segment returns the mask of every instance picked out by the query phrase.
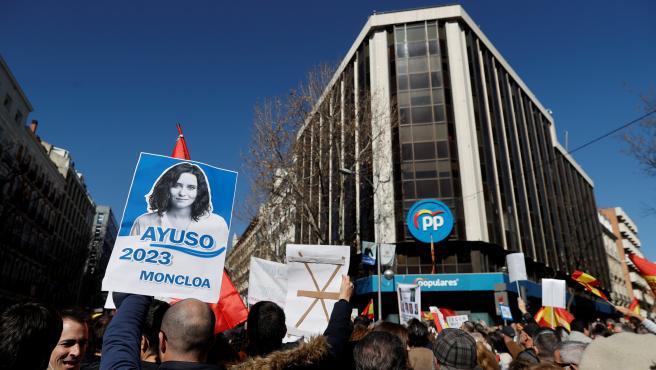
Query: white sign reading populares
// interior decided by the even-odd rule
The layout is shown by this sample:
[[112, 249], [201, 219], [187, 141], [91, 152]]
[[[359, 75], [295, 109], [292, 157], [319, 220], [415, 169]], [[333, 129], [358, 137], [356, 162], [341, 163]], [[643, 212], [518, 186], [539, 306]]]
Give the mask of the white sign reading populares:
[[118, 234], [102, 285], [103, 290], [178, 298], [196, 298], [206, 302], [217, 303], [219, 296], [237, 177], [237, 173], [197, 162], [150, 154], [141, 153], [134, 175]]
[[260, 301], [272, 301], [284, 309], [287, 289], [287, 265], [280, 263], [266, 260], [254, 257], [251, 257], [250, 264], [248, 294], [247, 301], [250, 306]]
[[284, 310], [287, 322], [288, 333], [297, 336], [303, 336], [322, 335], [326, 328], [334, 305], [339, 298], [342, 275], [348, 275], [350, 252], [350, 246], [316, 245], [296, 245], [288, 244], [286, 250], [287, 274], [288, 281], [287, 288], [287, 297]]

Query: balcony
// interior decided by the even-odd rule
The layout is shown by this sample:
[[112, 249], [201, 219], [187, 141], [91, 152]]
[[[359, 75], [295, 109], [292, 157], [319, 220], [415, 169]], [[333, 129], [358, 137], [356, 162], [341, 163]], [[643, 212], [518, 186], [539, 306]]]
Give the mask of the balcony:
[[642, 256], [642, 252], [640, 252], [639, 248], [627, 239], [622, 239], [622, 243], [624, 250], [633, 254], [638, 254], [636, 255]]
[[640, 242], [637, 236], [627, 225], [623, 223], [619, 223], [619, 229], [621, 234], [623, 238], [627, 239], [636, 246], [640, 246]]
[[616, 206], [615, 211], [617, 215], [618, 221], [620, 221], [620, 225], [625, 224], [632, 230], [633, 230], [634, 235], [638, 233], [638, 229], [636, 225], [632, 220], [624, 211], [622, 208], [617, 207]]

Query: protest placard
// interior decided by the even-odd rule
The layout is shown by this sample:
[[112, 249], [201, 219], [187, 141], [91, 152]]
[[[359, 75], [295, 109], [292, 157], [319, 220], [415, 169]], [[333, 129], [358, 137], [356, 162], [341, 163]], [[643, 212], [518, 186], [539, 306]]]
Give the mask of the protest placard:
[[524, 280], [528, 280], [526, 270], [524, 254], [522, 253], [511, 253], [506, 256], [509, 277], [509, 281], [512, 282]]
[[288, 244], [286, 251], [287, 273], [287, 295], [285, 305], [285, 314], [287, 322], [288, 333], [297, 336], [304, 336], [321, 335], [326, 328], [334, 305], [339, 298], [342, 275], [348, 275], [350, 252], [350, 246], [318, 245], [296, 245]]
[[552, 279], [542, 279], [542, 305], [546, 307], [553, 307], [566, 308], [566, 283], [564, 280]]
[[459, 329], [462, 325], [464, 323], [469, 320], [469, 319], [468, 315], [457, 315], [453, 316], [450, 316], [446, 317], [447, 322], [450, 328], [455, 328]]
[[393, 244], [379, 244], [379, 252], [381, 261], [381, 265], [385, 266], [389, 266], [394, 265], [395, 257], [395, 252], [396, 246]]
[[413, 318], [421, 320], [421, 289], [418, 285], [412, 284], [397, 284], [397, 295], [399, 306], [399, 317], [400, 323], [404, 325]]
[[377, 244], [372, 242], [364, 241], [362, 243], [362, 254], [361, 261], [363, 265], [372, 265], [370, 266], [376, 265], [377, 251]]
[[249, 275], [248, 295], [247, 300], [248, 304], [252, 305], [260, 301], [272, 301], [284, 309], [287, 290], [287, 265], [280, 263], [261, 259], [255, 257], [251, 257]]
[[237, 176], [236, 172], [225, 170], [197, 162], [150, 154], [142, 153], [137, 164], [117, 237], [102, 285], [102, 290], [180, 298], [196, 298], [205, 302], [216, 303], [219, 297]]
[[499, 307], [502, 319], [507, 320], [513, 320], [512, 314], [509, 306], [507, 305], [499, 305]]

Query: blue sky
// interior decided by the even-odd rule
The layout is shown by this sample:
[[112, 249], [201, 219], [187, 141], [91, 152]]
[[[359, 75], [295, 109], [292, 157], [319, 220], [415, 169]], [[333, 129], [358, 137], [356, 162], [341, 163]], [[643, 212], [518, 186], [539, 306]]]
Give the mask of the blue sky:
[[[120, 218], [139, 151], [169, 155], [176, 137], [175, 122], [182, 122], [193, 159], [233, 170], [241, 170], [241, 159], [248, 145], [253, 104], [268, 96], [284, 94], [302, 79], [306, 71], [321, 62], [340, 61], [372, 12], [441, 4], [435, 1], [309, 1], [247, 2], [142, 0], [89, 1], [3, 0], [0, 13], [0, 51], [35, 108], [30, 117], [40, 121], [39, 134], [47, 141], [70, 150], [78, 170], [84, 173], [90, 191], [97, 203], [110, 205]], [[567, 130], [571, 149], [642, 114], [637, 93], [655, 87], [656, 1], [465, 1], [461, 4], [547, 109], [551, 108], [562, 143]], [[656, 217], [645, 212], [648, 205], [656, 206], [656, 179], [642, 174], [634, 159], [623, 154], [624, 144], [613, 136], [574, 154], [576, 159], [594, 181], [598, 207], [622, 206], [637, 224], [645, 253], [656, 260]], [[239, 179], [236, 201], [241, 202], [249, 191], [243, 174]], [[234, 230], [241, 231], [247, 222], [235, 218]]]

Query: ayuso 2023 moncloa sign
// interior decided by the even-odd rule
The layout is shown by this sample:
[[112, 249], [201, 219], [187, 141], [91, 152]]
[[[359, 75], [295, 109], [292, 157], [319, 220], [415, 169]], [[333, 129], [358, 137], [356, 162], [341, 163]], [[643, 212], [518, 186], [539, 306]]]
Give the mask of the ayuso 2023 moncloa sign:
[[213, 303], [218, 302], [237, 177], [237, 173], [221, 169], [197, 162], [150, 154], [142, 153], [136, 168], [120, 228], [102, 285], [102, 290], [181, 298], [194, 298]]
[[413, 204], [407, 215], [407, 227], [415, 238], [425, 243], [438, 242], [448, 237], [452, 230], [454, 225], [454, 219], [449, 207], [441, 201], [433, 199], [426, 199]]

